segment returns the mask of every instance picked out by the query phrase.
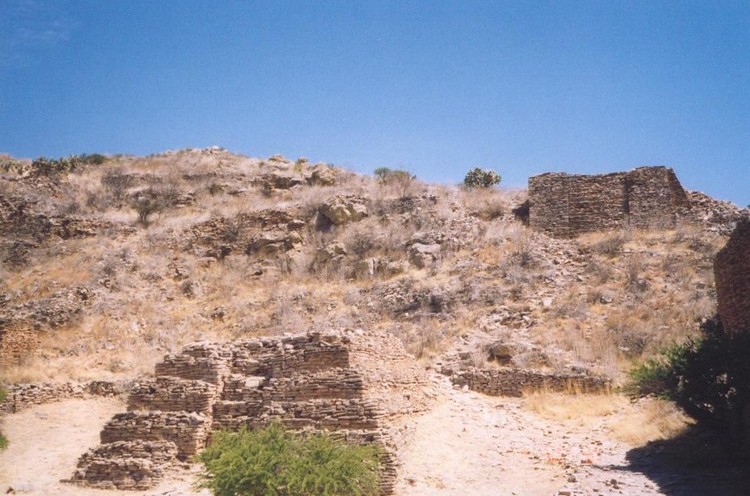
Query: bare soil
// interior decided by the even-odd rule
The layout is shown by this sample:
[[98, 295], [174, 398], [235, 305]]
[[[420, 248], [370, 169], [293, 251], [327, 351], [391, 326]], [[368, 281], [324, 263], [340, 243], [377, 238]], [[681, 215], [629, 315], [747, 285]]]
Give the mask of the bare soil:
[[661, 494], [650, 480], [641, 474], [615, 468], [627, 466], [625, 456], [630, 447], [609, 438], [602, 421], [595, 427], [577, 425], [573, 422], [560, 423], [544, 419], [525, 409], [523, 399], [489, 397], [469, 391], [447, 388], [445, 395], [432, 411], [416, 419], [406, 445], [401, 454], [403, 468], [397, 494], [405, 496], [428, 495], [530, 495], [587, 494], [620, 494], [611, 491], [614, 484], [628, 495], [650, 495]]
[[[632, 457], [634, 447], [614, 439], [608, 426], [617, 418], [550, 420], [530, 411], [523, 398], [495, 398], [454, 388], [444, 378], [436, 380], [437, 399], [429, 410], [404, 422], [400, 430], [401, 473], [395, 490], [398, 496], [477, 496], [496, 495], [538, 496], [651, 495], [694, 496], [699, 494], [744, 495], [741, 480], [731, 473], [708, 473], [697, 471], [677, 471], [641, 464], [635, 470]], [[39, 406], [4, 417], [0, 427], [10, 441], [8, 449], [0, 454], [0, 494], [111, 496], [120, 495], [176, 496], [180, 495], [209, 496], [208, 491], [193, 488], [197, 466], [188, 471], [177, 471], [155, 489], [146, 492], [108, 491], [83, 488], [60, 481], [72, 475], [78, 456], [99, 443], [98, 434], [109, 417], [125, 408], [122, 401], [113, 399], [66, 400]]]
[[193, 491], [191, 487], [192, 477], [187, 473], [175, 473], [174, 477], [150, 492], [113, 491], [84, 488], [60, 481], [71, 476], [80, 455], [99, 444], [99, 433], [106, 422], [116, 413], [125, 411], [125, 405], [121, 400], [98, 398], [94, 399], [75, 399], [37, 406], [3, 418], [1, 428], [11, 444], [0, 455], [0, 494], [105, 496], [146, 494], [151, 495], [201, 495], [210, 493]]

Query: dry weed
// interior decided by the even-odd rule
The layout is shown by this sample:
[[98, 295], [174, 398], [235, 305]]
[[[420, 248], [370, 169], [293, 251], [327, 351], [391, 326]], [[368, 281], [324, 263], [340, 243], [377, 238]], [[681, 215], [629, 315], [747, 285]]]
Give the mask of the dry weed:
[[694, 422], [688, 417], [671, 402], [652, 398], [648, 398], [628, 405], [623, 415], [610, 425], [611, 432], [615, 438], [633, 446], [641, 446], [650, 441], [669, 439], [675, 437], [683, 432]]
[[567, 394], [543, 392], [537, 392], [525, 396], [524, 403], [527, 409], [546, 419], [558, 422], [573, 422], [584, 427], [593, 427], [604, 424], [613, 438], [634, 446], [640, 446], [652, 441], [673, 438], [685, 431], [693, 422], [671, 402], [650, 398], [633, 403], [625, 396], [618, 394]]
[[546, 391], [538, 391], [525, 396], [524, 404], [528, 409], [544, 418], [555, 421], [566, 421], [575, 420], [586, 426], [602, 417], [614, 415], [627, 406], [628, 398], [615, 394], [575, 394], [553, 393]]

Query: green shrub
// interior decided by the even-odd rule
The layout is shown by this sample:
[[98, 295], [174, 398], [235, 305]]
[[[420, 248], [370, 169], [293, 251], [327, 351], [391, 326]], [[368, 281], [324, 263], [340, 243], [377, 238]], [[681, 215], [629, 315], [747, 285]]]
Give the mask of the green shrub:
[[498, 184], [501, 182], [501, 176], [494, 171], [490, 169], [483, 170], [477, 167], [467, 172], [467, 173], [464, 179], [464, 186], [469, 189], [478, 188], [489, 188]]
[[62, 157], [58, 159], [51, 159], [44, 157], [39, 157], [32, 162], [31, 167], [30, 174], [35, 177], [42, 176], [50, 177], [75, 171], [86, 165], [100, 165], [107, 161], [107, 156], [99, 154], [85, 154], [81, 155], [71, 155], [68, 157]]
[[404, 170], [396, 170], [385, 167], [381, 167], [374, 170], [374, 175], [377, 177], [380, 184], [386, 186], [393, 186], [397, 191], [400, 197], [404, 198], [408, 197], [411, 193], [412, 188], [416, 179], [416, 176]]
[[87, 164], [96, 165], [100, 165], [107, 161], [108, 157], [97, 153], [92, 154], [83, 154], [77, 157], [84, 163]]
[[161, 212], [167, 207], [171, 206], [174, 194], [164, 189], [149, 188], [140, 192], [131, 202], [131, 206], [136, 212], [138, 216], [138, 222], [143, 226], [148, 226], [150, 218], [152, 214]]
[[379, 450], [374, 446], [353, 445], [337, 440], [326, 434], [318, 434], [304, 437], [288, 432], [280, 424], [273, 424], [267, 428], [253, 431], [244, 429], [237, 433], [223, 432], [216, 433], [212, 442], [197, 458], [206, 466], [207, 474], [200, 482], [201, 487], [209, 488], [216, 496], [282, 496], [289, 495], [312, 496], [366, 496], [378, 494], [379, 488]]
[[[8, 445], [8, 441], [6, 437], [0, 432], [0, 451], [4, 450], [7, 446]], [[0, 403], [2, 403], [6, 400], [8, 392], [7, 391], [4, 387], [0, 386]]]
[[699, 423], [718, 429], [726, 435], [730, 448], [737, 449], [743, 446], [747, 432], [745, 423], [750, 403], [750, 333], [744, 332], [726, 333], [718, 320], [712, 320], [703, 325], [701, 338], [689, 340], [683, 344], [674, 346], [659, 357], [648, 361], [634, 368], [630, 374], [634, 392], [639, 395], [656, 394], [673, 400]]
[[112, 196], [118, 205], [126, 198], [128, 189], [134, 186], [135, 182], [133, 176], [127, 173], [125, 169], [121, 166], [106, 171], [101, 178], [101, 183], [112, 195]]

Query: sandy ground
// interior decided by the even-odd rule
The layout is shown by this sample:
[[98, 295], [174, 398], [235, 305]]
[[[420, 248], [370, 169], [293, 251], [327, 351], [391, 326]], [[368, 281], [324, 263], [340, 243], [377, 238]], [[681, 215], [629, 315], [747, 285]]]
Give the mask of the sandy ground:
[[569, 419], [550, 420], [532, 412], [525, 399], [490, 397], [469, 391], [456, 389], [443, 380], [441, 398], [429, 412], [405, 424], [404, 442], [400, 452], [402, 466], [396, 492], [400, 496], [488, 496], [590, 496], [613, 495], [642, 496], [737, 496], [750, 494], [750, 476], [739, 469], [694, 466], [678, 468], [664, 465], [659, 456], [636, 454], [640, 449], [615, 439], [611, 427], [618, 419], [617, 414], [600, 416], [576, 415]]
[[105, 496], [124, 495], [169, 495], [210, 494], [191, 490], [191, 474], [176, 473], [174, 477], [150, 492], [126, 491], [110, 491], [87, 489], [61, 482], [72, 474], [79, 456], [99, 443], [99, 433], [106, 422], [116, 413], [125, 411], [125, 405], [121, 400], [100, 398], [69, 400], [39, 406], [4, 417], [1, 428], [11, 444], [0, 455], [0, 494]]
[[[526, 496], [663, 495], [748, 494], [734, 482], [730, 485], [739, 491], [720, 489], [713, 480], [695, 478], [693, 474], [659, 474], [660, 485], [632, 467], [625, 456], [632, 447], [611, 438], [604, 419], [593, 424], [576, 421], [552, 421], [536, 415], [524, 406], [525, 399], [494, 398], [454, 388], [444, 379], [437, 379], [438, 400], [428, 412], [408, 420], [400, 430], [402, 467], [396, 490], [398, 496], [464, 496], [509, 495]], [[112, 415], [125, 409], [122, 401], [110, 399], [67, 400], [37, 407], [2, 418], [2, 429], [10, 441], [8, 449], [0, 455], [0, 494], [111, 496], [120, 495], [176, 496], [180, 495], [207, 496], [209, 492], [195, 490], [192, 486], [195, 474], [187, 471], [178, 472], [151, 491], [106, 491], [86, 489], [59, 481], [70, 476], [80, 455], [98, 444], [98, 435], [103, 425]]]
[[407, 437], [408, 441], [401, 453], [403, 475], [397, 488], [397, 494], [405, 496], [428, 495], [518, 495], [613, 494], [646, 495], [662, 494], [650, 480], [641, 474], [615, 468], [628, 466], [624, 456], [631, 447], [610, 439], [602, 427], [578, 426], [573, 422], [550, 422], [524, 409], [522, 399], [494, 398], [467, 391], [449, 390], [433, 410], [416, 420]]

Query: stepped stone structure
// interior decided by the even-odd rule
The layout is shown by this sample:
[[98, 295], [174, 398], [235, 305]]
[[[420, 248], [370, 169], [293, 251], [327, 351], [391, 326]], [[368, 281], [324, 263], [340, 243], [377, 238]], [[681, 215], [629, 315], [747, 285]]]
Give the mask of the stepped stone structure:
[[600, 175], [571, 175], [564, 173], [548, 173], [531, 177], [529, 181], [529, 226], [557, 237], [573, 237], [588, 232], [621, 228], [627, 225], [639, 228], [670, 228], [675, 226], [678, 218], [690, 208], [690, 202], [672, 169], [660, 166], [638, 168], [631, 171]]
[[741, 331], [750, 332], [750, 218], [746, 217], [739, 221], [727, 244], [715, 255], [714, 268], [718, 307], [718, 312], [724, 328], [730, 331]]
[[[382, 395], [394, 390], [409, 391], [421, 380], [411, 369], [397, 366], [407, 358], [388, 338], [360, 339], [355, 344], [348, 335], [310, 333], [302, 336], [278, 338], [265, 338], [222, 344], [201, 343], [189, 346], [180, 353], [167, 355], [156, 367], [156, 378], [136, 384], [129, 395], [128, 412], [117, 415], [108, 422], [101, 433], [101, 444], [81, 457], [70, 482], [101, 488], [146, 489], [157, 484], [172, 466], [188, 460], [206, 446], [212, 431], [221, 429], [258, 428], [275, 421], [295, 430], [330, 430], [351, 442], [378, 443], [386, 447], [382, 459], [381, 485], [383, 494], [390, 494], [395, 480], [395, 457], [387, 442], [383, 419], [408, 409], [396, 399], [389, 401]], [[373, 359], [390, 362], [388, 367], [379, 367]], [[373, 390], [367, 392], [369, 382]]]

